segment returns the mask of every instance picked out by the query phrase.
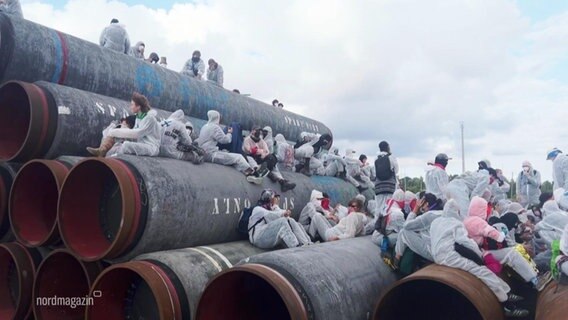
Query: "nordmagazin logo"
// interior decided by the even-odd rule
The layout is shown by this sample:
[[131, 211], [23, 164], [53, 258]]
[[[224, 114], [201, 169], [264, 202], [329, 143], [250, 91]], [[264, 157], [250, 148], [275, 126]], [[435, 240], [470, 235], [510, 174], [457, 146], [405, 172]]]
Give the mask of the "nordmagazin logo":
[[60, 297], [56, 296], [48, 297], [36, 297], [36, 302], [35, 300], [37, 306], [64, 306], [69, 307], [73, 309], [80, 307], [90, 306], [94, 305], [94, 298], [98, 298], [102, 296], [102, 291], [93, 291], [92, 296], [76, 297]]

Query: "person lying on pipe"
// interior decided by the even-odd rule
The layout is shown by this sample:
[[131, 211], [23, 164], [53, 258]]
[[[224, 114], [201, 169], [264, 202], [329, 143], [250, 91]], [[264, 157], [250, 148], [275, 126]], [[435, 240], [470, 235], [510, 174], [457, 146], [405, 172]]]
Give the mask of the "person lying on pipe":
[[290, 217], [292, 211], [279, 209], [274, 207], [277, 202], [278, 195], [272, 189], [264, 189], [257, 204], [253, 209], [249, 219], [248, 227], [249, 239], [252, 245], [262, 249], [271, 249], [283, 245], [289, 248], [312, 244], [312, 242], [306, 232], [294, 219]]

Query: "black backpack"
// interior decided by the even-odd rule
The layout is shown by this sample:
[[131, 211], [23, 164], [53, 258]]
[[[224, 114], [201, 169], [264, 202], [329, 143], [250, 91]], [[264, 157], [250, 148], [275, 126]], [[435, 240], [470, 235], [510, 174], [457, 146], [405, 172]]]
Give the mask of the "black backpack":
[[249, 208], [244, 208], [240, 216], [237, 228], [238, 233], [244, 236], [248, 236], [248, 232], [258, 225], [260, 222], [264, 221], [264, 217], [258, 221], [250, 228], [248, 227], [250, 218], [252, 214], [254, 207], [247, 207]]
[[391, 179], [394, 175], [394, 173], [391, 168], [391, 165], [389, 157], [387, 154], [381, 154], [383, 155], [379, 155], [375, 161], [375, 168], [376, 178], [379, 180], [387, 180]]

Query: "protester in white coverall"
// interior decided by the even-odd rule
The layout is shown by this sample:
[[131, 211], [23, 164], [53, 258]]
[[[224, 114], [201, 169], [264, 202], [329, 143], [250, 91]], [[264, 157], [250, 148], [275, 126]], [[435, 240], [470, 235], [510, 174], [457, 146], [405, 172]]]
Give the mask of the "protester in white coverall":
[[201, 58], [201, 54], [199, 50], [195, 50], [192, 55], [192, 58], [186, 61], [183, 68], [180, 73], [183, 75], [201, 80], [205, 72], [205, 64]]
[[227, 134], [225, 134], [219, 124], [220, 122], [220, 113], [214, 110], [210, 110], [207, 114], [208, 118], [208, 123], [201, 128], [200, 135], [196, 140], [198, 144], [205, 152], [204, 160], [208, 162], [220, 164], [228, 166], [232, 166], [247, 176], [247, 181], [252, 183], [261, 184], [263, 179], [261, 177], [255, 176], [255, 172], [246, 160], [241, 154], [231, 153], [223, 151], [219, 151], [218, 145], [219, 143], [223, 144], [230, 143], [232, 139], [232, 130], [230, 127]]
[[330, 176], [345, 177], [345, 172], [346, 162], [344, 158], [339, 154], [339, 149], [336, 147], [331, 147], [328, 152], [324, 155], [325, 171], [325, 176]]
[[540, 222], [536, 224], [535, 230], [538, 234], [547, 247], [550, 248], [553, 241], [559, 239], [562, 235], [564, 229], [568, 224], [568, 212], [560, 210], [556, 201], [554, 200], [548, 200], [543, 206], [543, 212], [544, 218]]
[[210, 59], [209, 58], [208, 63], [209, 68], [207, 70], [207, 80], [212, 83], [220, 87], [223, 87], [224, 77], [224, 71], [222, 66], [217, 63], [214, 59]]
[[319, 234], [323, 241], [332, 241], [357, 237], [363, 234], [365, 225], [367, 221], [366, 215], [361, 212], [363, 208], [363, 202], [359, 199], [352, 199], [349, 203], [348, 208], [349, 212], [347, 216], [341, 219], [337, 225], [332, 226], [328, 219], [322, 215], [317, 214], [313, 216], [309, 227], [310, 233], [315, 233]]
[[560, 247], [561, 255], [557, 257], [556, 262], [556, 263], [560, 263], [560, 270], [564, 275], [564, 277], [568, 277], [568, 225], [566, 225], [562, 236], [560, 242]]
[[490, 182], [489, 190], [491, 194], [487, 202], [496, 203], [501, 200], [508, 199], [508, 193], [510, 190], [510, 185], [506, 178], [503, 174], [501, 169], [496, 169], [495, 171], [496, 175], [491, 183]]
[[110, 25], [105, 28], [102, 32], [100, 36], [99, 42], [100, 46], [120, 53], [129, 54], [130, 50], [130, 40], [127, 32], [124, 25], [120, 24], [117, 19], [113, 19]]
[[450, 159], [445, 153], [441, 153], [436, 155], [434, 163], [431, 169], [428, 170], [425, 175], [425, 180], [426, 192], [433, 194], [435, 197], [444, 201], [446, 200], [445, 193], [446, 187], [449, 182], [449, 177], [446, 171], [446, 167]]
[[339, 222], [339, 218], [334, 214], [334, 210], [329, 206], [329, 199], [321, 192], [317, 190], [312, 190], [310, 200], [302, 210], [299, 217], [298, 222], [301, 226], [302, 225], [312, 238], [316, 238], [316, 234], [315, 230], [310, 231], [309, 227], [312, 219], [315, 215], [323, 215], [327, 219], [328, 219], [331, 225], [335, 225]]
[[379, 144], [379, 152], [375, 161], [375, 174], [376, 178], [374, 182], [375, 186], [375, 198], [377, 206], [377, 212], [383, 213], [386, 207], [387, 200], [390, 199], [397, 188], [398, 184], [398, 180], [397, 176], [399, 171], [398, 161], [391, 152], [390, 146], [387, 141], [381, 141]]
[[136, 119], [134, 129], [123, 128], [113, 129], [108, 132], [108, 136], [121, 139], [127, 139], [132, 141], [117, 142], [107, 154], [107, 157], [117, 154], [131, 154], [141, 156], [158, 156], [160, 150], [161, 130], [156, 118], [156, 111], [150, 109], [149, 103], [146, 97], [138, 93], [134, 93], [131, 102], [130, 109], [132, 113], [136, 114]]
[[383, 246], [384, 237], [386, 236], [388, 240], [388, 248], [392, 248], [396, 245], [399, 233], [403, 228], [405, 221], [403, 210], [405, 203], [405, 192], [398, 188], [394, 193], [391, 199], [388, 200], [386, 210], [383, 212], [379, 212], [375, 214], [382, 216], [376, 220], [375, 229], [371, 238], [372, 242], [379, 246]]
[[0, 0], [0, 12], [20, 18], [23, 18], [23, 15], [21, 7], [19, 0]]
[[332, 137], [328, 134], [324, 134], [320, 136], [312, 136], [308, 142], [304, 143], [299, 147], [295, 149], [295, 157], [299, 164], [296, 169], [299, 172], [309, 176], [313, 174], [323, 175], [326, 171], [323, 167], [323, 162], [318, 158], [323, 149], [329, 146], [332, 141]]
[[430, 245], [430, 227], [432, 222], [436, 219], [442, 216], [443, 205], [441, 199], [437, 199], [433, 194], [426, 193], [412, 212], [408, 216], [399, 234], [395, 249], [395, 256], [396, 260], [400, 260], [407, 246], [414, 252], [429, 261], [433, 261]]
[[271, 127], [269, 126], [265, 126], [262, 130], [263, 138], [262, 138], [266, 143], [268, 147], [269, 153], [272, 154], [274, 153], [275, 141], [273, 136], [273, 132]]
[[490, 180], [489, 172], [486, 170], [480, 170], [473, 173], [467, 172], [449, 182], [446, 188], [446, 199], [453, 199], [460, 205], [461, 220], [466, 219], [471, 197], [478, 196], [482, 196], [484, 192], [489, 186]]
[[275, 150], [274, 154], [275, 154], [278, 161], [278, 166], [280, 170], [285, 170], [292, 171], [294, 167], [294, 148], [286, 141], [285, 137], [281, 134], [277, 134], [274, 139], [276, 144], [275, 145]]
[[556, 148], [554, 148], [548, 152], [547, 156], [547, 160], [553, 161], [553, 191], [559, 188], [563, 188], [568, 190], [568, 156], [562, 153], [562, 151]]
[[189, 150], [186, 152], [181, 151], [178, 146], [181, 144], [187, 146], [192, 146], [192, 140], [184, 123], [185, 119], [184, 111], [178, 110], [171, 114], [169, 118], [161, 122], [160, 125], [162, 129], [162, 134], [160, 148], [160, 156], [193, 162], [195, 164], [200, 164], [204, 158], [195, 151]]
[[468, 237], [468, 233], [461, 221], [463, 216], [459, 211], [461, 206], [453, 199], [449, 199], [445, 205], [442, 217], [436, 219], [432, 222], [430, 230], [432, 256], [435, 263], [442, 265], [467, 271], [475, 276], [491, 289], [498, 299], [503, 305], [506, 316], [515, 316], [520, 317], [528, 315], [528, 310], [516, 309], [513, 302], [523, 299], [516, 295], [510, 293], [510, 287], [499, 277], [484, 265], [480, 265], [473, 261], [464, 257], [456, 251], [456, 243], [468, 249], [481, 258], [482, 254], [477, 244], [473, 240]]
[[258, 205], [254, 208], [250, 217], [248, 226], [249, 230], [249, 241], [256, 247], [264, 249], [271, 249], [283, 244], [287, 247], [290, 248], [311, 244], [311, 241], [305, 231], [295, 220], [290, 217], [291, 213], [290, 210], [273, 210], [274, 200], [277, 195], [274, 191], [267, 189], [262, 192]]
[[145, 57], [144, 52], [145, 50], [145, 46], [144, 42], [140, 41], [130, 48], [129, 55], [137, 59], [144, 60], [145, 60]]
[[541, 176], [540, 172], [534, 169], [529, 161], [524, 161], [522, 164], [522, 170], [523, 171], [519, 172], [516, 184], [517, 199], [522, 206], [525, 207], [532, 205], [538, 205], [541, 192], [540, 188], [541, 186]]
[[346, 167], [346, 180], [356, 187], [361, 192], [369, 188], [372, 184], [369, 177], [365, 176], [362, 172], [362, 168], [363, 164], [360, 160], [355, 157], [355, 151], [351, 149], [347, 149], [345, 157]]

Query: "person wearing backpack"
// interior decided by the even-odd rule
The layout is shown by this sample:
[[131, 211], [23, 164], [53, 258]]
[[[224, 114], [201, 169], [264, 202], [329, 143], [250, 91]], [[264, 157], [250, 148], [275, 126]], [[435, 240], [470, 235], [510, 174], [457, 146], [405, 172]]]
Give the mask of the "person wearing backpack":
[[276, 202], [277, 195], [272, 189], [265, 189], [262, 192], [256, 207], [253, 209], [249, 219], [248, 226], [249, 241], [255, 246], [262, 249], [271, 249], [283, 244], [289, 248], [311, 244], [311, 241], [305, 230], [292, 218], [290, 210], [274, 210], [273, 206]]
[[389, 144], [385, 141], [380, 141], [379, 146], [380, 151], [375, 162], [375, 197], [377, 208], [377, 212], [380, 214], [384, 212], [385, 207], [387, 200], [391, 198], [397, 187], [397, 176], [399, 169], [397, 160], [391, 153]]

